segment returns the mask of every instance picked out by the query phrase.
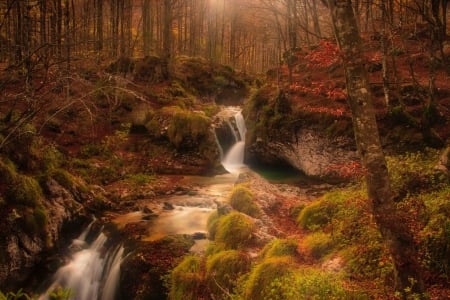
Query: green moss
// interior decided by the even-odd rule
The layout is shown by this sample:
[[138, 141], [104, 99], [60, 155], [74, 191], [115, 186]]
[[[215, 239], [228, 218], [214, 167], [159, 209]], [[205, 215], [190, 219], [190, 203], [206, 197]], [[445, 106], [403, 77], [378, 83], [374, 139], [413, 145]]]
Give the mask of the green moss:
[[237, 212], [231, 212], [231, 213], [221, 217], [217, 226], [217, 229], [215, 237], [215, 241], [218, 243], [223, 243], [226, 249], [239, 249], [249, 244], [252, 238], [254, 230], [254, 226], [252, 221], [245, 215], [241, 213]]
[[426, 205], [425, 217], [426, 219], [425, 226], [420, 233], [420, 242], [424, 255], [423, 259], [427, 267], [441, 275], [444, 278], [450, 278], [450, 204], [449, 200], [450, 194], [450, 187], [447, 187], [442, 190], [427, 194], [421, 195], [418, 197]]
[[207, 228], [209, 235], [209, 239], [214, 240], [216, 235], [219, 218], [219, 214], [218, 211], [214, 211], [208, 218], [207, 223]]
[[227, 298], [224, 294], [224, 290], [231, 294], [235, 288], [238, 282], [238, 278], [245, 273], [249, 271], [250, 267], [250, 262], [249, 258], [245, 253], [234, 250], [230, 250], [226, 251], [222, 251], [208, 258], [206, 266], [206, 282], [215, 299]]
[[172, 300], [191, 299], [193, 300], [198, 299], [199, 291], [200, 286], [203, 280], [202, 281], [201, 269], [202, 263], [200, 258], [196, 256], [186, 256], [180, 264], [174, 268], [170, 274], [170, 289], [169, 293], [168, 298]]
[[136, 185], [144, 185], [152, 182], [156, 179], [154, 175], [150, 175], [141, 173], [136, 173], [138, 174], [132, 174], [128, 176], [128, 179]]
[[9, 185], [13, 182], [17, 175], [16, 167], [15, 166], [10, 160], [7, 159], [3, 160], [4, 159], [0, 160], [0, 177], [1, 181]]
[[300, 227], [304, 229], [315, 230], [324, 226], [328, 224], [331, 220], [333, 209], [332, 205], [328, 202], [323, 199], [312, 203], [303, 208], [298, 216], [297, 221]]
[[35, 207], [39, 202], [42, 196], [42, 191], [40, 186], [38, 182], [33, 178], [28, 176], [22, 175], [17, 175], [14, 180], [12, 184], [8, 186], [6, 193], [6, 198], [7, 202], [16, 204], [20, 204], [25, 205], [31, 207]]
[[167, 133], [170, 141], [177, 149], [183, 146], [191, 146], [198, 145], [201, 139], [208, 136], [210, 133], [210, 119], [204, 115], [200, 113], [190, 112], [184, 111], [182, 112], [177, 112], [173, 117], [170, 124], [169, 124]]
[[294, 273], [295, 265], [290, 257], [272, 257], [264, 260], [254, 267], [244, 285], [243, 294], [244, 299], [295, 299], [291, 293], [294, 289], [292, 285], [294, 278]]
[[259, 208], [254, 201], [254, 197], [251, 191], [246, 186], [241, 184], [242, 185], [236, 185], [233, 189], [230, 197], [229, 202], [232, 207], [238, 211], [246, 214], [252, 217], [256, 218], [260, 216], [261, 212]]
[[388, 165], [392, 188], [397, 195], [397, 199], [402, 199], [408, 194], [416, 194], [422, 192], [426, 192], [440, 189], [449, 184], [449, 176], [437, 169], [435, 167], [440, 155], [439, 151], [432, 149], [428, 149], [422, 152], [408, 153], [399, 156], [386, 158]]
[[294, 257], [297, 253], [297, 241], [292, 239], [275, 239], [265, 245], [260, 254], [260, 256], [264, 258], [279, 257], [286, 256], [290, 256]]
[[310, 252], [313, 257], [319, 259], [331, 252], [333, 245], [333, 241], [331, 235], [323, 232], [315, 232], [307, 236], [303, 239], [302, 243]]
[[75, 178], [67, 171], [62, 169], [58, 169], [53, 172], [52, 177], [63, 187], [69, 190], [73, 189], [73, 188], [75, 184]]
[[296, 270], [295, 274], [292, 279], [288, 280], [284, 279], [286, 282], [276, 280], [275, 282], [270, 284], [272, 286], [290, 286], [288, 297], [283, 299], [315, 299], [319, 300], [338, 299], [369, 299], [369, 297], [361, 292], [353, 291], [348, 291], [343, 288], [345, 286], [340, 278], [333, 274], [327, 273], [323, 271], [309, 268], [310, 269], [302, 269]]
[[49, 171], [53, 170], [57, 168], [62, 164], [63, 160], [63, 156], [61, 152], [57, 149], [55, 145], [50, 145], [45, 147], [44, 148], [42, 154], [41, 160], [42, 168], [45, 171]]

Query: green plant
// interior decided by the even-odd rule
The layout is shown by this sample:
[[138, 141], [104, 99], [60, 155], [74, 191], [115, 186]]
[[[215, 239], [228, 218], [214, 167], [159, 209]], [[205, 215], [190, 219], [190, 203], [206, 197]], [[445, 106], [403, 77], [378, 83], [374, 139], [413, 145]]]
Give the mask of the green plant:
[[63, 169], [57, 169], [53, 172], [52, 176], [61, 186], [69, 190], [70, 190], [73, 188], [75, 179], [74, 178], [69, 172]]
[[250, 270], [250, 260], [246, 253], [233, 250], [228, 250], [226, 251], [222, 251], [209, 257], [206, 264], [206, 283], [216, 299], [226, 298], [226, 296], [232, 293], [237, 284], [239, 277]]
[[260, 254], [262, 258], [278, 257], [285, 256], [290, 256], [294, 257], [297, 253], [297, 241], [292, 239], [275, 239], [266, 244], [265, 246], [262, 250]]
[[233, 212], [221, 217], [218, 222], [217, 229], [215, 236], [215, 241], [218, 243], [223, 243], [226, 249], [238, 249], [248, 244], [251, 240], [253, 236], [254, 229], [254, 225], [251, 219], [245, 215], [241, 213], [237, 212]]
[[198, 299], [197, 297], [199, 294], [199, 288], [202, 282], [201, 268], [202, 264], [200, 257], [196, 256], [186, 256], [182, 261], [182, 262], [175, 267], [170, 274], [170, 289], [168, 297], [172, 300], [191, 299]]
[[425, 225], [419, 234], [420, 243], [423, 250], [423, 260], [426, 266], [432, 270], [437, 272], [444, 278], [450, 278], [450, 204], [449, 200], [450, 191], [450, 187], [447, 187], [442, 190], [427, 194], [420, 195], [418, 199], [422, 200], [426, 207], [425, 218]]
[[256, 218], [260, 216], [261, 212], [259, 208], [254, 201], [254, 197], [251, 191], [244, 185], [240, 184], [235, 186], [232, 191], [231, 195], [229, 199], [229, 202], [232, 207], [238, 211], [248, 215]]
[[297, 222], [301, 228], [311, 230], [316, 230], [328, 224], [331, 220], [333, 212], [333, 205], [325, 199], [320, 200], [312, 203], [308, 205], [301, 210], [299, 216], [298, 214]]
[[19, 204], [25, 205], [31, 207], [35, 207], [39, 202], [42, 196], [42, 191], [40, 186], [38, 182], [34, 178], [24, 175], [17, 175], [12, 182], [8, 187], [6, 191], [6, 201], [10, 203]]
[[[294, 299], [286, 296], [292, 296], [293, 286], [290, 284], [294, 273], [295, 266], [291, 257], [273, 257], [264, 260], [253, 268], [244, 284], [243, 290], [242, 292], [244, 299]], [[282, 284], [273, 284], [277, 281]], [[289, 284], [283, 284], [288, 282]]]
[[210, 214], [209, 218], [208, 216], [207, 224], [207, 228], [209, 235], [209, 239], [214, 241], [216, 233], [219, 219], [220, 216], [217, 210]]
[[391, 183], [393, 189], [399, 199], [403, 199], [408, 194], [416, 194], [422, 192], [426, 192], [440, 189], [449, 184], [449, 176], [434, 167], [439, 158], [439, 151], [432, 149], [427, 149], [422, 152], [408, 153], [393, 157], [387, 157], [386, 160], [387, 160]]
[[138, 174], [132, 174], [128, 176], [128, 179], [137, 185], [144, 185], [152, 182], [156, 180], [155, 176], [141, 173], [136, 173]]
[[10, 160], [6, 159], [5, 160], [1, 159], [0, 162], [0, 178], [3, 182], [7, 184], [11, 184], [17, 175], [17, 173], [15, 165]]
[[333, 241], [331, 235], [323, 232], [314, 232], [310, 234], [303, 239], [302, 244], [307, 248], [308, 248], [312, 256], [317, 259], [320, 259], [331, 251], [333, 246]]

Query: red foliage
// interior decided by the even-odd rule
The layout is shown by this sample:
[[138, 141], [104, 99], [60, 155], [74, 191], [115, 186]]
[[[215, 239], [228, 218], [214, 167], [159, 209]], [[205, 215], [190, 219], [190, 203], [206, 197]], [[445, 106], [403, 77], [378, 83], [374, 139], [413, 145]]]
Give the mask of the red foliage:
[[339, 176], [345, 178], [359, 178], [365, 175], [366, 171], [363, 167], [360, 162], [356, 161], [352, 161], [351, 163], [347, 164], [333, 164], [328, 167], [328, 171], [335, 173]]
[[345, 92], [342, 88], [335, 87], [331, 87], [330, 85], [326, 86], [322, 83], [312, 83], [310, 87], [301, 85], [298, 83], [293, 83], [290, 87], [291, 90], [297, 92], [308, 94], [311, 94], [315, 96], [323, 96], [327, 97], [332, 100], [345, 100], [347, 96]]
[[311, 112], [318, 113], [324, 113], [332, 115], [338, 117], [343, 116], [345, 112], [345, 109], [341, 108], [337, 108], [319, 107], [314, 107], [306, 106], [308, 107], [304, 107], [304, 110]]
[[317, 48], [312, 51], [306, 57], [309, 61], [308, 67], [329, 67], [340, 62], [341, 60], [341, 53], [336, 44], [330, 41], [322, 40]]

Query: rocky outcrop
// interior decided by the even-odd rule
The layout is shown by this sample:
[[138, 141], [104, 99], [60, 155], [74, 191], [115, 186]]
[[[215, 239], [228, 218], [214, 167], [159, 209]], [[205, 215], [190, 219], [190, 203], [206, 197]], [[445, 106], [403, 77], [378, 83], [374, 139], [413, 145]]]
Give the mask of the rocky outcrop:
[[283, 162], [288, 164], [310, 176], [325, 177], [335, 177], [333, 169], [339, 166], [344, 166], [358, 160], [358, 157], [354, 141], [348, 137], [342, 136], [335, 136], [333, 137], [314, 129], [302, 128], [295, 133], [290, 140], [280, 141], [275, 139], [271, 140], [264, 140], [258, 137], [254, 143], [247, 145], [247, 151], [246, 155], [252, 163], [257, 163], [274, 164]]
[[78, 202], [73, 194], [64, 188], [53, 179], [48, 179], [45, 185], [46, 193], [45, 198], [42, 203], [48, 217], [48, 221], [44, 230], [37, 230], [31, 231], [24, 224], [26, 218], [23, 211], [18, 209], [13, 209], [7, 212], [7, 216], [2, 221], [1, 225], [4, 230], [0, 235], [0, 290], [18, 289], [17, 284], [24, 281], [31, 273], [33, 269], [42, 259], [44, 254], [48, 254], [60, 241], [63, 231], [73, 229], [82, 222], [86, 220], [86, 214], [82, 205]]

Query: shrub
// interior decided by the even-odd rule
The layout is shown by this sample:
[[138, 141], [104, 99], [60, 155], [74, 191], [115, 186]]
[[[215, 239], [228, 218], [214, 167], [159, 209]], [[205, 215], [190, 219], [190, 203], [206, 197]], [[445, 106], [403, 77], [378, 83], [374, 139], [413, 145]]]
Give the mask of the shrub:
[[275, 239], [273, 240], [267, 244], [265, 246], [262, 250], [260, 255], [262, 258], [266, 258], [286, 256], [293, 256], [297, 255], [297, 241], [296, 241], [292, 239]]
[[259, 208], [254, 201], [254, 197], [252, 193], [248, 188], [241, 184], [234, 187], [231, 195], [229, 201], [231, 206], [238, 211], [248, 215], [256, 218], [260, 216], [261, 212]]
[[241, 213], [237, 212], [233, 212], [221, 217], [217, 226], [217, 229], [215, 237], [215, 241], [218, 243], [223, 243], [226, 249], [238, 249], [248, 244], [251, 240], [253, 235], [254, 229], [253, 222], [245, 215]]
[[225, 298], [224, 294], [224, 290], [231, 294], [236, 286], [240, 276], [249, 271], [250, 267], [250, 262], [249, 258], [245, 253], [234, 250], [229, 250], [225, 251], [222, 251], [208, 258], [206, 266], [206, 282], [215, 299]]
[[14, 180], [12, 184], [8, 186], [6, 193], [6, 198], [7, 202], [12, 203], [25, 205], [30, 207], [34, 207], [38, 204], [40, 199], [42, 196], [42, 191], [40, 186], [38, 182], [33, 178], [28, 176], [22, 175], [17, 175]]
[[199, 289], [202, 282], [201, 269], [201, 259], [196, 256], [186, 256], [181, 263], [174, 268], [170, 274], [170, 284], [169, 299], [173, 300], [186, 299], [198, 299]]

